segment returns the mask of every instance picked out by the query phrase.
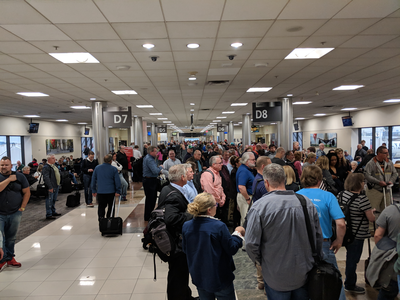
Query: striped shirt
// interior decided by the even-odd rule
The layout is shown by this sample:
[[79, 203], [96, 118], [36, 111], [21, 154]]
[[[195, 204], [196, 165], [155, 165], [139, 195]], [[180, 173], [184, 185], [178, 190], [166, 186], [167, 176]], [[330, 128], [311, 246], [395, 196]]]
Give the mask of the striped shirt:
[[[371, 237], [369, 230], [369, 222], [366, 216], [365, 217], [365, 212], [372, 209], [369, 199], [364, 195], [358, 195], [358, 197], [351, 203], [350, 208], [350, 214], [352, 225], [352, 231], [356, 239], [365, 239]], [[344, 191], [342, 197], [342, 203], [346, 205], [354, 194], [348, 191]], [[357, 228], [362, 220], [362, 223], [359, 230], [356, 235]], [[340, 194], [337, 196], [340, 197]], [[364, 220], [363, 218], [364, 215]]]

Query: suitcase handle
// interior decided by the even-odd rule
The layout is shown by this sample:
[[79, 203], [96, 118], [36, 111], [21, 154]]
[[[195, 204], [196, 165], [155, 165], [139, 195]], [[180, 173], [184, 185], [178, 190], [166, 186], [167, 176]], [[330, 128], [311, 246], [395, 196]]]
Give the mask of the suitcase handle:
[[[114, 217], [114, 212], [115, 202], [117, 197], [114, 197], [114, 199], [111, 213], [111, 217]], [[118, 208], [117, 214], [116, 217], [120, 216], [119, 215], [119, 211], [121, 200], [120, 202], [121, 196], [117, 199], [119, 199]]]

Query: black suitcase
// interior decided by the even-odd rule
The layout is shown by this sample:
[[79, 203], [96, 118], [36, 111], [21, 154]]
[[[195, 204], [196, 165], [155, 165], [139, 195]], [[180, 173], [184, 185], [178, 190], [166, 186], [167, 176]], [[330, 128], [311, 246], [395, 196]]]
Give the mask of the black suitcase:
[[75, 207], [80, 205], [80, 196], [81, 196], [79, 191], [76, 191], [74, 194], [70, 195], [67, 197], [66, 206], [69, 207]]
[[115, 198], [114, 201], [111, 213], [111, 217], [109, 218], [104, 218], [100, 220], [99, 225], [99, 229], [102, 235], [102, 236], [109, 235], [122, 235], [122, 225], [123, 221], [121, 217], [118, 217], [119, 212], [120, 200], [119, 198], [117, 217], [112, 217], [114, 212], [115, 202]]

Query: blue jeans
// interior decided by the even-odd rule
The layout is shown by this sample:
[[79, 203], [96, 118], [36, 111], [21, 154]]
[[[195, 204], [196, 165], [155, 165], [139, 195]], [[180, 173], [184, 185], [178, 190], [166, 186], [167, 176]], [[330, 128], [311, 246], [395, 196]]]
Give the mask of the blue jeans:
[[227, 288], [218, 292], [212, 293], [198, 287], [197, 288], [199, 296], [201, 300], [215, 300], [216, 297], [217, 299], [218, 300], [236, 300], [235, 295], [233, 283], [231, 283], [231, 285]]
[[400, 275], [398, 275], [398, 289], [400, 292]]
[[0, 263], [7, 261], [9, 261], [15, 256], [14, 251], [16, 236], [19, 226], [21, 220], [22, 212], [18, 211], [14, 213], [9, 215], [0, 215], [0, 231], [3, 235], [3, 246], [4, 256]]
[[364, 242], [364, 240], [356, 239], [350, 244], [350, 245], [346, 246], [347, 253], [346, 254], [346, 268], [345, 272], [346, 276], [345, 282], [344, 284], [346, 289], [352, 289], [356, 286], [357, 278], [356, 271], [358, 262], [360, 261], [360, 258], [362, 254]]
[[85, 200], [86, 204], [91, 204], [92, 202], [92, 198], [91, 181], [92, 177], [90, 175], [84, 174], [83, 176], [84, 190]]
[[48, 192], [48, 194], [46, 198], [46, 217], [49, 217], [56, 213], [55, 206], [55, 202], [57, 199], [59, 188], [58, 186], [57, 188], [53, 188], [53, 192]]
[[264, 279], [264, 283], [265, 289], [268, 299], [279, 300], [307, 300], [309, 299], [308, 292], [306, 286], [301, 287], [295, 290], [289, 291], [277, 291], [268, 286]]
[[[338, 268], [335, 255], [333, 251], [329, 249], [331, 245], [331, 242], [329, 241], [324, 241], [323, 244], [323, 246], [324, 260], [332, 264], [339, 270], [339, 268]], [[345, 291], [343, 285], [342, 287], [339, 300], [346, 300]]]
[[119, 177], [121, 182], [121, 196], [126, 196], [127, 192], [128, 184], [124, 178], [122, 174], [123, 173], [119, 173]]
[[397, 299], [397, 295], [399, 291], [398, 282], [391, 280], [390, 283], [387, 288], [381, 288], [379, 292], [377, 300], [393, 300]]

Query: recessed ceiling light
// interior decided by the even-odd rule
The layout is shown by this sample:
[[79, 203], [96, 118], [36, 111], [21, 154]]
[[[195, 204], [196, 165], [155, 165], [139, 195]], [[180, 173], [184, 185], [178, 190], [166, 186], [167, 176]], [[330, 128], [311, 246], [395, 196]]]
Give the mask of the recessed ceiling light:
[[173, 123], [170, 121], [163, 121], [163, 123]]
[[232, 43], [231, 46], [235, 48], [238, 48], [242, 46], [243, 44], [239, 42], [235, 42], [237, 43]]
[[195, 109], [191, 109], [189, 110], [193, 112], [194, 110]]
[[287, 97], [292, 97], [294, 95], [292, 94], [287, 94]]
[[249, 103], [232, 103], [231, 106], [245, 106]]
[[41, 116], [37, 115], [24, 115], [24, 117], [31, 118], [38, 118]]
[[194, 103], [190, 103], [190, 105], [194, 106], [196, 104]]
[[187, 47], [191, 49], [194, 49], [199, 47], [199, 44], [193, 43], [189, 43], [191, 44], [187, 44]]
[[119, 90], [117, 91], [112, 91], [114, 94], [119, 95], [126, 95], [133, 94], [137, 94], [137, 92], [133, 90]]
[[232, 114], [236, 112], [234, 111], [225, 111], [227, 112], [222, 112], [222, 114]]
[[218, 123], [211, 123], [209, 124], [215, 125]]
[[217, 117], [217, 119], [223, 119], [228, 117]]
[[90, 100], [94, 101], [95, 100], [97, 99], [95, 98], [90, 98]]
[[304, 120], [306, 118], [300, 117], [296, 118], [294, 119], [296, 120]]
[[153, 105], [136, 105], [137, 108], [153, 108]]
[[197, 79], [196, 77], [189, 77], [188, 80], [193, 81]]
[[159, 120], [168, 120], [168, 118], [156, 118]]
[[70, 106], [70, 108], [75, 109], [91, 109], [91, 107], [87, 106]]
[[295, 48], [289, 55], [284, 58], [287, 59], [318, 59], [325, 55], [331, 51], [335, 49], [333, 48]]
[[245, 92], [267, 92], [273, 88], [271, 87], [253, 87], [255, 88], [250, 88]]
[[337, 87], [332, 90], [353, 90], [364, 87], [364, 85], [343, 85], [338, 87]]
[[291, 104], [296, 105], [303, 105], [313, 103], [310, 101], [296, 101], [298, 102], [294, 102]]
[[321, 113], [317, 113], [319, 114], [314, 114], [314, 116], [324, 116], [327, 114]]
[[37, 92], [19, 92], [21, 93], [17, 93], [17, 94], [28, 97], [45, 97], [50, 95], [48, 95], [43, 93]]
[[213, 122], [221, 122], [221, 120], [213, 120]]
[[64, 119], [58, 119], [55, 121], [60, 122], [68, 122], [68, 120]]
[[62, 62], [63, 63], [69, 64], [76, 63], [99, 63], [99, 61], [89, 53], [79, 52], [75, 52], [77, 53], [49, 53], [49, 55]]
[[348, 111], [357, 110], [357, 108], [344, 108], [340, 110], [344, 111]]
[[382, 102], [387, 103], [395, 103], [400, 102], [400, 99], [388, 99], [390, 100], [385, 100]]
[[76, 124], [83, 125], [89, 124], [85, 122], [81, 122]]
[[149, 115], [162, 115], [162, 113], [149, 113]]
[[144, 44], [141, 46], [147, 49], [151, 49], [155, 47], [155, 45], [154, 44], [146, 43], [148, 44]]

